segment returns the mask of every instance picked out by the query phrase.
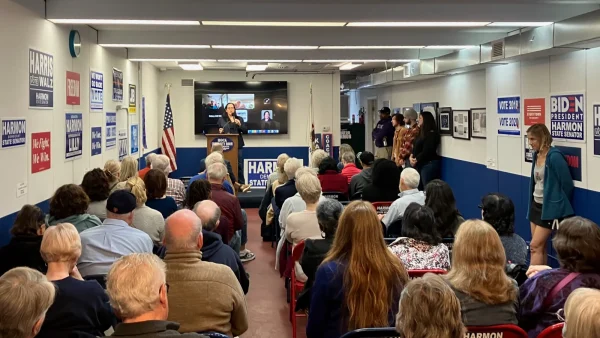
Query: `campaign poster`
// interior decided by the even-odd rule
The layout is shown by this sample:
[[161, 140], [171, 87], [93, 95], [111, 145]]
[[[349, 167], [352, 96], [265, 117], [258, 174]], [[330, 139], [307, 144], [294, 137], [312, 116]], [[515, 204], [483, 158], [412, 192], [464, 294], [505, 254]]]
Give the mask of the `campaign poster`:
[[131, 133], [130, 131], [131, 138], [131, 142], [130, 140], [131, 145], [131, 149], [130, 153], [133, 154], [138, 153], [139, 149], [139, 125], [137, 124], [132, 124], [131, 127]]
[[90, 109], [93, 111], [99, 111], [103, 110], [103, 73], [99, 72], [91, 71], [90, 82]]
[[594, 155], [600, 155], [600, 104], [595, 104], [593, 107], [593, 120], [594, 144]]
[[91, 156], [100, 155], [102, 152], [102, 127], [92, 127], [91, 130]]
[[[277, 170], [277, 159], [244, 159], [244, 171], [247, 184], [253, 185], [251, 189], [265, 189], [267, 185], [269, 175], [270, 175]], [[302, 162], [302, 159], [298, 159]]]
[[50, 169], [51, 167], [51, 132], [41, 132], [37, 133], [31, 133], [31, 152], [32, 156], [31, 167], [31, 173], [33, 174]]
[[123, 100], [123, 72], [115, 68], [114, 67], [112, 72], [113, 80], [113, 96], [112, 94], [113, 101], [120, 102], [124, 101]]
[[122, 129], [118, 131], [118, 151], [119, 149], [118, 157], [119, 161], [122, 161], [128, 154], [128, 144], [127, 131], [126, 129]]
[[136, 104], [137, 100], [136, 91], [136, 86], [131, 84], [129, 86], [129, 110], [128, 108], [129, 114], [135, 114], [136, 112]]
[[538, 123], [545, 124], [545, 98], [529, 98], [524, 100], [524, 124], [527, 126], [531, 126]]
[[320, 133], [316, 133], [315, 136], [315, 149], [323, 149], [322, 140], [322, 134]]
[[323, 134], [322, 135], [322, 148], [325, 152], [329, 154], [329, 156], [333, 157], [333, 135], [330, 133], [325, 133]]
[[581, 148], [575, 147], [560, 146], [556, 146], [564, 155], [567, 161], [568, 166], [571, 173], [572, 179], [576, 181], [582, 181], [582, 163]]
[[80, 105], [80, 75], [79, 73], [67, 71], [66, 74], [66, 99], [67, 105]]
[[512, 96], [510, 97], [497, 97], [497, 113], [499, 121], [498, 128], [498, 134], [503, 135], [507, 135], [520, 136], [520, 115], [521, 111], [520, 106], [520, 96]]
[[116, 112], [107, 112], [106, 115], [106, 150], [112, 149], [116, 147], [117, 140], [116, 117]]
[[584, 94], [569, 94], [567, 95], [555, 95], [550, 97], [551, 119], [551, 124], [550, 131], [553, 139], [584, 141], [584, 113], [585, 109]]
[[65, 118], [66, 126], [65, 133], [65, 160], [71, 160], [80, 157], [82, 154], [82, 140], [83, 124], [82, 113], [66, 113]]
[[533, 154], [534, 152], [530, 144], [529, 143], [527, 135], [524, 135], [524, 142], [525, 158], [525, 162], [532, 163], [533, 159]]
[[23, 118], [5, 118], [1, 120], [2, 122], [2, 130], [1, 143], [0, 148], [10, 148], [22, 146], [26, 145], [26, 120]]
[[219, 143], [221, 144], [223, 148], [223, 152], [225, 153], [230, 151], [233, 150], [234, 145], [234, 141], [231, 138], [227, 137], [218, 137], [213, 140], [213, 143]]
[[53, 103], [54, 86], [53, 79], [53, 56], [33, 49], [29, 49], [29, 108], [53, 108]]

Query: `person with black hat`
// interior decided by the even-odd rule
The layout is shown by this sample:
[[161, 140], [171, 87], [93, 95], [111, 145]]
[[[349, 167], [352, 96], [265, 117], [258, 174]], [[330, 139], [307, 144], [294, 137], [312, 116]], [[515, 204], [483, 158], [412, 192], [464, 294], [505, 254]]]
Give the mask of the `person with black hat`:
[[380, 120], [373, 131], [372, 136], [375, 143], [376, 150], [375, 154], [375, 158], [380, 159], [389, 159], [391, 158], [394, 135], [395, 131], [393, 126], [391, 116], [390, 118], [391, 111], [389, 107], [384, 107], [379, 111], [380, 115]]
[[142, 231], [132, 227], [134, 209], [136, 208], [136, 199], [133, 194], [125, 190], [117, 190], [111, 194], [107, 200], [107, 217], [101, 225], [84, 231], [80, 234], [82, 246], [82, 252], [77, 265], [80, 272], [83, 277], [87, 276], [106, 275], [112, 264], [119, 258], [134, 253], [153, 253], [153, 243], [149, 235]]
[[372, 167], [375, 160], [374, 156], [371, 152], [365, 151], [366, 152], [359, 153], [358, 157], [361, 163], [363, 170], [358, 174], [352, 177], [350, 184], [350, 199], [360, 199], [363, 189], [367, 186], [372, 183]]

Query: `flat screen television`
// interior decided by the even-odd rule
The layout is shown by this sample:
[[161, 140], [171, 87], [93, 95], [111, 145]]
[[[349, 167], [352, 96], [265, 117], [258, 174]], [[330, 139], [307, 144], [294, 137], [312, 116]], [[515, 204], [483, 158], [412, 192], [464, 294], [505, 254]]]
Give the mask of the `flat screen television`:
[[243, 118], [248, 128], [248, 134], [288, 134], [288, 98], [287, 81], [266, 81], [264, 82], [194, 82], [195, 116], [195, 134], [199, 135], [203, 134], [218, 133], [219, 128], [217, 122], [220, 116], [225, 115], [225, 108], [228, 103], [234, 103], [237, 115]]

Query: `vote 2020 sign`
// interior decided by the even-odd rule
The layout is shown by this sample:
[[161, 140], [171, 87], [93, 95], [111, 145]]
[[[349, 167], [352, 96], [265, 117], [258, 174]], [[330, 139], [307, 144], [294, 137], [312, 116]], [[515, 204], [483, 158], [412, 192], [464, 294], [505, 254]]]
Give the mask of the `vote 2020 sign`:
[[571, 94], [569, 95], [559, 95], [551, 96], [550, 100], [551, 116], [551, 129], [550, 127], [551, 136], [555, 139], [573, 140], [584, 141], [584, 127], [585, 109], [584, 94]]
[[511, 97], [498, 97], [497, 102], [497, 113], [499, 121], [498, 128], [498, 134], [503, 135], [512, 135], [516, 136], [520, 135], [520, 120], [521, 116], [520, 97], [518, 96], [513, 96]]
[[[269, 176], [277, 170], [277, 159], [244, 159], [244, 170], [246, 181], [246, 183], [252, 185], [252, 189], [257, 189], [266, 188]], [[299, 161], [303, 162], [301, 158]]]
[[82, 113], [66, 113], [65, 118], [66, 126], [65, 133], [65, 160], [71, 160], [81, 156], [82, 154], [82, 136], [83, 126]]

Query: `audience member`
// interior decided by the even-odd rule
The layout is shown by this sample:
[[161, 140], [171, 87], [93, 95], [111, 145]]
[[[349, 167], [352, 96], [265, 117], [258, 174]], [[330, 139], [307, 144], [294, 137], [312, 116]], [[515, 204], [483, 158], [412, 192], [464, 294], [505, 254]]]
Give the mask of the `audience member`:
[[456, 201], [451, 187], [444, 181], [436, 179], [430, 182], [425, 188], [425, 205], [432, 209], [435, 215], [436, 227], [439, 234], [444, 238], [449, 238], [454, 237], [459, 227], [464, 221], [464, 219], [456, 207]]
[[106, 162], [104, 166], [104, 171], [109, 181], [109, 183], [110, 193], [115, 192], [113, 191], [117, 190], [116, 185], [120, 182], [120, 178], [121, 164], [117, 160], [111, 159]]
[[157, 155], [156, 153], [150, 153], [145, 157], [146, 167], [138, 171], [138, 178], [139, 176], [142, 180], [143, 179], [146, 173], [151, 169], [151, 165], [152, 161]]
[[177, 179], [169, 178], [168, 176], [172, 171], [172, 169], [169, 157], [165, 155], [158, 155], [152, 162], [152, 169], [157, 169], [164, 173], [167, 183], [166, 196], [172, 197], [175, 201], [178, 207], [182, 207], [185, 198], [186, 190], [185, 186], [181, 180]]
[[460, 301], [463, 321], [466, 326], [486, 326], [504, 324], [517, 324], [517, 312], [519, 308], [518, 289], [517, 283], [506, 275], [505, 271], [506, 259], [500, 238], [494, 229], [484, 221], [478, 220], [470, 220], [462, 224], [457, 233], [453, 248], [452, 267], [446, 279]]
[[230, 246], [223, 244], [221, 236], [215, 231], [220, 225], [221, 212], [220, 208], [212, 200], [204, 200], [196, 204], [194, 211], [200, 219], [202, 223], [202, 227], [203, 245], [201, 249], [203, 261], [226, 265], [231, 268], [239, 282], [245, 294], [249, 291], [249, 280], [239, 256]]
[[329, 156], [321, 160], [318, 170], [318, 179], [322, 188], [323, 192], [337, 192], [342, 194], [348, 197], [348, 182], [346, 177], [338, 172], [335, 159]]
[[[131, 227], [134, 217], [133, 213], [136, 207], [136, 199], [134, 195], [124, 190], [118, 190], [111, 194], [107, 201], [107, 217], [102, 225], [88, 230], [81, 233], [82, 253], [78, 263], [78, 268], [82, 276], [91, 276], [106, 275], [112, 264], [120, 257], [133, 253], [153, 253], [153, 245], [152, 241], [148, 235], [142, 231]], [[151, 170], [146, 176], [147, 176], [153, 171]]]
[[394, 202], [398, 197], [399, 193], [400, 171], [393, 161], [383, 159], [379, 159], [374, 162], [372, 174], [373, 179], [371, 184], [366, 186], [363, 190], [362, 196], [362, 200], [368, 201], [372, 203], [375, 202]]
[[15, 267], [24, 266], [45, 273], [47, 269], [45, 263], [40, 254], [40, 248], [43, 236], [46, 229], [45, 214], [39, 207], [32, 205], [24, 205], [17, 214], [15, 222], [10, 230], [11, 238], [9, 243], [0, 249], [0, 275]]
[[437, 150], [441, 141], [440, 135], [437, 128], [435, 119], [430, 111], [422, 111], [418, 119], [420, 128], [420, 132], [413, 142], [413, 151], [410, 157], [410, 165], [418, 171], [421, 177], [421, 182], [419, 186], [421, 190], [431, 181], [435, 179], [439, 179], [441, 175], [440, 160]]
[[590, 220], [580, 217], [572, 217], [561, 222], [559, 229], [553, 240], [553, 246], [557, 253], [560, 265], [559, 269], [552, 269], [547, 266], [531, 266], [527, 274], [529, 278], [520, 288], [521, 308], [519, 322], [520, 326], [527, 331], [530, 337], [535, 337], [545, 328], [559, 322], [555, 312], [565, 307], [566, 298], [576, 289], [583, 287], [600, 289], [600, 228]]
[[[177, 202], [170, 196], [166, 196], [167, 188], [167, 179], [164, 174], [164, 173], [156, 169], [152, 169], [144, 176], [144, 182], [146, 189], [147, 198], [146, 205], [151, 208], [160, 212], [165, 219], [173, 213], [178, 210]], [[155, 163], [159, 160], [158, 158], [153, 162]]]
[[[195, 181], [188, 187], [188, 191], [186, 197], [185, 208], [193, 211], [197, 203], [207, 200], [212, 200], [212, 188], [210, 182], [204, 179], [200, 179]], [[219, 221], [219, 226], [213, 231], [221, 236], [221, 239], [224, 244], [229, 244], [231, 238], [229, 234], [231, 228], [231, 234], [234, 234], [233, 226], [229, 221], [226, 216], [221, 213]]]
[[38, 334], [44, 322], [46, 313], [54, 301], [56, 291], [54, 285], [46, 279], [44, 275], [38, 271], [25, 267], [19, 267], [11, 269], [0, 277], [0, 337], [13, 338], [33, 338]]
[[[180, 210], [167, 219], [165, 242], [167, 249], [167, 254], [164, 260], [167, 267], [167, 282], [170, 287], [169, 294], [171, 301], [169, 319], [180, 322], [180, 332], [203, 332], [210, 331], [222, 333], [231, 336], [238, 336], [244, 333], [248, 327], [246, 300], [242, 289], [232, 270], [224, 265], [201, 261], [202, 254], [200, 250], [203, 246], [202, 225], [200, 219], [191, 210]], [[212, 166], [222, 166], [225, 173], [227, 168], [222, 164], [214, 164], [208, 168], [210, 178]]]
[[[414, 168], [407, 168], [401, 172], [399, 189], [401, 190], [400, 197], [393, 202], [385, 215], [380, 215], [379, 217], [387, 228], [394, 222], [402, 219], [404, 215], [405, 211], [409, 204], [414, 203], [421, 205], [425, 205], [425, 194], [417, 189], [420, 181], [420, 175]], [[430, 225], [434, 227], [434, 224]]]
[[143, 254], [139, 253], [122, 257], [113, 264], [107, 276], [107, 291], [110, 303], [116, 314], [124, 321], [118, 324], [112, 336], [127, 338], [142, 338], [161, 337], [165, 338], [178, 337], [188, 337], [207, 338], [206, 336], [195, 333], [188, 333], [182, 334], [177, 331], [180, 327], [178, 323], [167, 321], [169, 313], [169, 306], [167, 294], [169, 286], [166, 282], [166, 264], [156, 256], [148, 253]]
[[275, 193], [274, 201], [276, 208], [276, 214], [282, 208], [283, 204], [287, 198], [294, 196], [297, 192], [295, 184], [295, 174], [298, 169], [302, 167], [301, 161], [295, 158], [291, 158], [286, 161], [284, 166], [284, 170], [289, 180], [284, 184], [278, 187], [277, 191]]
[[527, 217], [530, 222], [532, 237], [530, 245], [532, 265], [540, 265], [547, 264], [547, 251], [546, 244], [554, 228], [558, 228], [558, 223], [567, 217], [575, 215], [571, 202], [573, 197], [574, 185], [566, 158], [558, 148], [552, 146], [552, 137], [547, 127], [542, 122], [527, 128], [527, 138], [533, 150], [533, 162], [531, 173], [528, 198], [528, 210]]
[[352, 177], [358, 174], [360, 174], [361, 170], [357, 168], [356, 164], [355, 163], [356, 157], [355, 159], [355, 154], [351, 152], [345, 152], [341, 157], [342, 162], [344, 166], [345, 167], [341, 170], [341, 174], [346, 177], [347, 182], [346, 180], [347, 185], [350, 184]]
[[126, 182], [126, 186], [124, 190], [131, 192], [135, 196], [136, 202], [136, 207], [133, 212], [133, 220], [131, 226], [144, 232], [149, 236], [155, 245], [160, 245], [164, 236], [164, 230], [165, 220], [161, 212], [147, 206], [146, 204], [147, 200], [146, 189], [144, 182], [140, 177], [132, 177]]
[[[204, 161], [205, 167], [207, 168], [216, 163], [220, 163], [225, 165], [225, 160], [223, 156], [220, 152], [213, 152], [206, 157]], [[188, 190], [192, 183], [199, 179], [203, 179], [207, 180], [207, 172], [208, 171], [204, 170], [190, 179], [188, 183]], [[229, 181], [225, 180], [222, 184], [224, 189], [228, 192], [233, 195], [234, 191], [233, 187]]]
[[[330, 157], [329, 154], [322, 149], [317, 149], [313, 151], [312, 150], [310, 157], [310, 167], [314, 169], [317, 174], [320, 170], [320, 167], [321, 163], [325, 158]], [[336, 163], [336, 173], [337, 171], [337, 162], [333, 161]]]
[[105, 173], [102, 169], [96, 168], [86, 173], [83, 178], [81, 185], [82, 188], [87, 195], [90, 201], [87, 211], [88, 214], [97, 216], [102, 222], [106, 217], [106, 201], [110, 193], [109, 180]]
[[399, 238], [390, 245], [390, 249], [402, 262], [407, 270], [432, 269], [437, 269], [450, 270], [450, 260], [448, 247], [441, 243], [442, 239], [435, 228], [435, 220], [433, 212], [431, 209], [418, 203], [413, 203], [409, 204], [404, 213], [401, 232], [402, 237]]
[[274, 171], [269, 175], [267, 183], [267, 187], [271, 187], [272, 186], [274, 182], [278, 180], [280, 175], [284, 175], [285, 173], [284, 168], [285, 162], [289, 159], [289, 155], [285, 154], [287, 153], [281, 153], [277, 158], [277, 170]]
[[312, 295], [306, 332], [308, 338], [337, 338], [348, 331], [361, 328], [393, 326], [394, 317], [397, 312], [401, 292], [408, 280], [408, 275], [401, 263], [386, 247], [377, 214], [371, 204], [361, 201], [354, 201], [343, 210], [332, 248], [317, 271], [314, 284], [311, 291]]
[[416, 279], [409, 282], [402, 292], [399, 305], [399, 311], [396, 318], [396, 331], [404, 338], [464, 338], [466, 331], [461, 318], [461, 306], [459, 301], [450, 287], [446, 284], [441, 276], [433, 274], [426, 274], [421, 278]]
[[392, 116], [392, 125], [395, 131], [394, 133], [393, 146], [391, 160], [395, 162], [398, 167], [401, 168], [404, 166], [404, 159], [401, 154], [403, 143], [404, 137], [408, 130], [405, 126], [404, 115], [397, 113]]
[[102, 223], [97, 216], [88, 214], [87, 211], [90, 201], [83, 189], [79, 186], [74, 184], [67, 184], [58, 188], [50, 200], [49, 211], [47, 218], [47, 224], [50, 226], [62, 223], [72, 223], [80, 233], [87, 229], [98, 226]]
[[[223, 162], [226, 166], [228, 172], [229, 178], [231, 182], [237, 191], [246, 192], [250, 191], [251, 185], [247, 184], [240, 184], [236, 178], [236, 174], [234, 174], [232, 167], [231, 162], [224, 157], [223, 145], [220, 143], [213, 143], [212, 146], [211, 153], [218, 152], [223, 156]], [[204, 158], [200, 163], [200, 172], [204, 172], [206, 169], [206, 164]]]
[[408, 129], [403, 138], [400, 152], [400, 156], [404, 161], [404, 167], [410, 167], [410, 157], [413, 151], [413, 143], [414, 141], [420, 133], [420, 128], [418, 124], [418, 113], [414, 109], [410, 108], [405, 110], [403, 114], [404, 115], [405, 127]]
[[600, 322], [598, 319], [600, 315], [600, 291], [595, 289], [585, 288], [580, 288], [573, 291], [567, 299], [564, 310], [565, 320], [562, 337], [567, 338], [600, 337]]
[[343, 210], [342, 204], [338, 201], [331, 199], [326, 199], [318, 204], [316, 211], [317, 218], [321, 232], [321, 238], [317, 239], [305, 239], [305, 247], [300, 262], [301, 268], [307, 278], [303, 290], [298, 297], [296, 305], [296, 311], [308, 309], [310, 305], [311, 295], [311, 288], [314, 282], [317, 269], [322, 262], [333, 245], [334, 236], [338, 226], [338, 222]]
[[342, 143], [339, 148], [338, 167], [338, 171], [342, 172], [341, 171], [343, 170], [344, 166], [342, 162], [342, 157], [344, 153], [349, 152], [355, 154], [355, 153], [352, 147], [348, 144]]
[[390, 116], [391, 112], [390, 107], [383, 107], [379, 112], [380, 119], [377, 124], [372, 133], [372, 138], [375, 143], [376, 151], [374, 156], [378, 159], [385, 159], [390, 160], [392, 153], [392, 149], [394, 137], [394, 128], [392, 124], [392, 120]]
[[78, 271], [76, 265], [82, 250], [82, 245], [79, 234], [74, 226], [68, 223], [63, 223], [49, 228], [44, 234], [41, 249], [41, 253], [48, 266], [48, 270], [46, 276], [48, 280], [53, 282], [57, 290], [54, 302], [47, 312], [45, 321], [37, 337], [89, 337], [104, 336], [104, 331], [116, 324], [116, 320], [110, 307], [108, 299], [102, 287], [95, 281], [84, 281]]
[[131, 156], [127, 156], [122, 160], [121, 165], [121, 169], [120, 176], [119, 178], [121, 182], [126, 182], [129, 178], [136, 177], [138, 176], [137, 171], [138, 173], [138, 163], [137, 159]]
[[360, 173], [352, 177], [350, 184], [349, 191], [350, 199], [360, 199], [362, 192], [364, 188], [372, 183], [372, 167], [375, 159], [373, 153], [366, 151], [359, 154], [359, 158], [361, 165], [363, 169]]
[[515, 234], [514, 229], [515, 216], [514, 205], [511, 199], [504, 195], [497, 193], [488, 194], [482, 198], [480, 207], [482, 211], [482, 219], [494, 227], [499, 235], [506, 253], [507, 262], [523, 266], [527, 265], [527, 244], [519, 235]]

